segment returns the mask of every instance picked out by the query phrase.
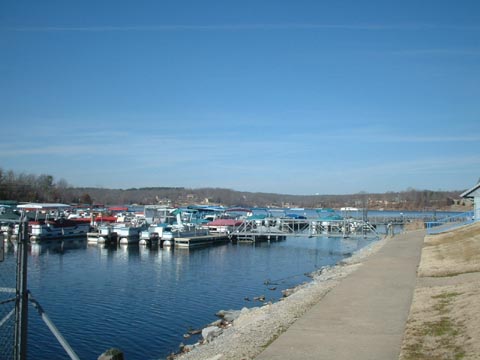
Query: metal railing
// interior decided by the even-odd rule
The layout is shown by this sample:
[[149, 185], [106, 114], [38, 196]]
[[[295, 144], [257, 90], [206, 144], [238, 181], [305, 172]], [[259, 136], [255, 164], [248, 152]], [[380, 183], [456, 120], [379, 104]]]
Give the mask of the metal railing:
[[374, 226], [368, 222], [361, 220], [350, 219], [334, 220], [306, 219], [286, 219], [280, 218], [278, 219], [268, 218], [261, 220], [247, 220], [232, 230], [231, 234], [233, 237], [258, 236], [268, 237], [289, 236], [312, 237], [379, 237]]
[[436, 234], [448, 231], [464, 225], [471, 224], [474, 220], [474, 212], [470, 211], [434, 221], [424, 222], [427, 230], [427, 234]]

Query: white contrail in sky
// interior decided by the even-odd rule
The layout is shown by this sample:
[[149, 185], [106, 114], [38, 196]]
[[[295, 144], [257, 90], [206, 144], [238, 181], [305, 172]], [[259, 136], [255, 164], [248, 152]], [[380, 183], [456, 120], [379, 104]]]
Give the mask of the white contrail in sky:
[[203, 30], [207, 31], [226, 30], [230, 31], [247, 30], [317, 30], [374, 30], [408, 30], [431, 29], [443, 28], [444, 29], [479, 30], [480, 27], [474, 26], [451, 26], [428, 24], [400, 24], [396, 25], [374, 24], [316, 24], [308, 23], [304, 24], [296, 23], [287, 23], [285, 24], [195, 24], [191, 25], [183, 24], [157, 25], [150, 25], [100, 26], [22, 26], [2, 28], [5, 30], [14, 31], [37, 32], [60, 32], [64, 31], [81, 32], [111, 32], [134, 31], [142, 32], [196, 30], [197, 31]]

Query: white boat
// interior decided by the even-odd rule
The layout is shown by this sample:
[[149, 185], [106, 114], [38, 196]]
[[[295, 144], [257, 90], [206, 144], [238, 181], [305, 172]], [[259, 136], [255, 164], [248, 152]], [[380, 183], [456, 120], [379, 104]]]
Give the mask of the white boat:
[[175, 245], [175, 239], [182, 238], [196, 237], [209, 235], [209, 229], [194, 228], [192, 229], [188, 229], [178, 230], [172, 229], [164, 231], [161, 240], [163, 246], [167, 247]]
[[0, 235], [2, 235], [4, 239], [4, 242], [8, 242], [8, 241], [14, 233], [15, 228], [15, 224], [13, 222], [11, 223], [1, 223], [0, 226]]
[[144, 210], [144, 215], [145, 219], [149, 224], [162, 223], [168, 223], [170, 218], [171, 219], [175, 217], [171, 213], [176, 209], [162, 205], [145, 205]]
[[49, 220], [31, 221], [29, 222], [30, 236], [30, 241], [33, 243], [38, 243], [47, 240], [60, 240], [68, 238], [75, 238], [86, 237], [86, 236], [90, 229], [90, 224], [83, 222], [77, 222], [65, 219], [57, 219], [55, 220]]
[[348, 211], [354, 212], [358, 212], [359, 210], [358, 208], [352, 207], [342, 207], [340, 210], [343, 212], [350, 212]]
[[140, 235], [140, 239], [139, 243], [142, 245], [150, 244], [153, 243], [158, 242], [160, 238], [162, 238], [164, 232], [167, 225], [165, 224], [152, 224], [147, 228], [149, 229], [141, 231]]
[[110, 224], [102, 224], [104, 225], [99, 225], [96, 227], [96, 231], [87, 233], [87, 240], [89, 243], [93, 243], [104, 244], [117, 239], [117, 235], [113, 230], [113, 226]]
[[53, 203], [29, 203], [16, 206], [24, 214], [35, 212], [35, 221], [29, 221], [29, 236], [31, 243], [38, 243], [47, 240], [61, 240], [69, 238], [85, 238], [90, 228], [90, 223], [88, 219], [67, 219], [63, 217], [64, 213], [70, 206], [65, 204]]
[[141, 231], [146, 230], [146, 224], [122, 223], [117, 223], [112, 225], [112, 231], [116, 233], [120, 244], [132, 244], [139, 243]]

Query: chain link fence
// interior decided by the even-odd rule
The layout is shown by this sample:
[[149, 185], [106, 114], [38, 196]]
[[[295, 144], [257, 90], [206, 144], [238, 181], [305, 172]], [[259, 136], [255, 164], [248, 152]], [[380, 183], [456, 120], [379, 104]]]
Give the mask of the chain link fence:
[[9, 241], [5, 241], [5, 237], [3, 233], [0, 233], [0, 359], [13, 359], [14, 355], [15, 320], [15, 307], [17, 263], [16, 252], [14, 249], [13, 244]]
[[27, 223], [23, 221], [20, 233], [25, 236], [18, 235], [20, 240], [12, 242], [8, 234], [5, 242], [5, 234], [0, 229], [0, 360], [19, 359], [25, 359], [27, 352], [27, 329], [28, 308], [29, 300], [40, 315], [41, 318], [66, 352], [72, 360], [79, 360], [78, 356], [70, 346], [44, 311], [39, 303], [32, 297], [27, 290], [27, 231]]

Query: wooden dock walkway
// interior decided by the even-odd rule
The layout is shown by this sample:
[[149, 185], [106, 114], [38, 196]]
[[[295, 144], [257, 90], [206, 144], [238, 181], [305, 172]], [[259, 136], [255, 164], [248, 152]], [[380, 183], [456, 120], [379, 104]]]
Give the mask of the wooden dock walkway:
[[174, 238], [174, 246], [180, 248], [191, 248], [205, 246], [222, 243], [229, 242], [231, 238], [226, 234], [221, 233], [215, 234], [196, 236], [190, 237], [182, 237]]

